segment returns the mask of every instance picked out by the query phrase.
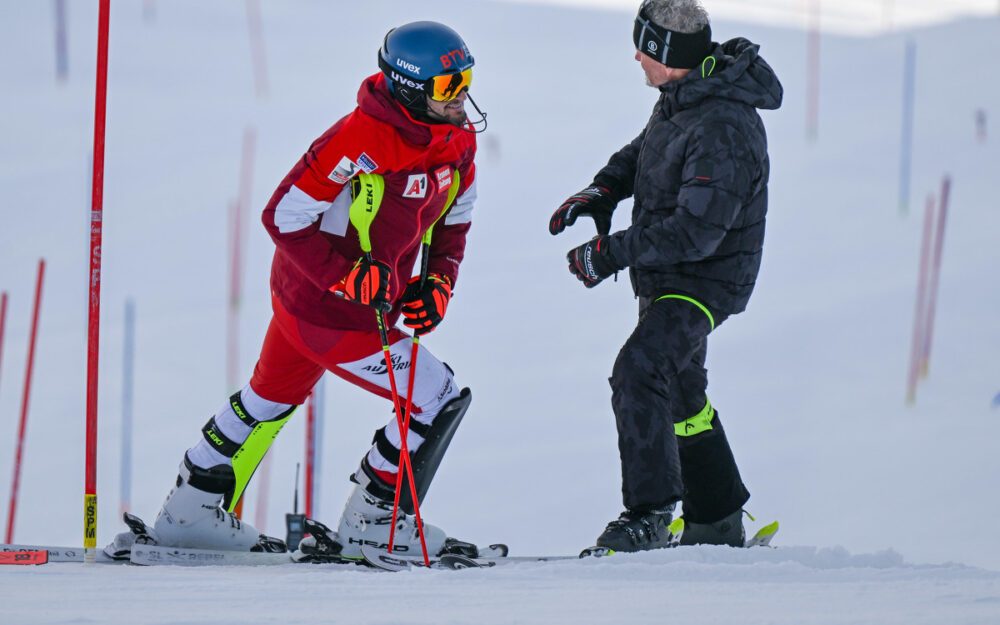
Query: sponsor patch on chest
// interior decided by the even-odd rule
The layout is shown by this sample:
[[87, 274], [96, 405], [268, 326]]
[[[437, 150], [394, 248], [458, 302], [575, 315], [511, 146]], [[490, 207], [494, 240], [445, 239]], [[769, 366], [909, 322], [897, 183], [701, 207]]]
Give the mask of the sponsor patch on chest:
[[344, 156], [328, 177], [331, 180], [339, 184], [344, 184], [350, 180], [355, 175], [361, 171], [360, 167], [350, 159]]
[[452, 180], [452, 173], [450, 167], [445, 166], [437, 170], [435, 173], [437, 180], [438, 188], [442, 190], [450, 187]]
[[408, 179], [403, 191], [403, 197], [410, 198], [423, 198], [426, 196], [427, 186], [427, 174], [414, 174], [408, 176]]
[[366, 173], [371, 173], [376, 170], [379, 166], [365, 153], [363, 151], [357, 160], [358, 164], [362, 170]]

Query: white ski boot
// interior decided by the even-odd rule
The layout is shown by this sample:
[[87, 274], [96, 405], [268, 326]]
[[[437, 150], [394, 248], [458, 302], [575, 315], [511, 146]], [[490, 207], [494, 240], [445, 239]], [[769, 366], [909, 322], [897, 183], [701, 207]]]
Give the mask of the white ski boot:
[[199, 490], [183, 480], [178, 480], [178, 485], [171, 490], [152, 527], [155, 540], [160, 545], [204, 549], [244, 551], [285, 551], [284, 542], [263, 535], [255, 528], [232, 513], [225, 512], [220, 506], [222, 495]]
[[[337, 531], [338, 541], [342, 546], [341, 556], [349, 558], [361, 557], [361, 545], [366, 544], [375, 546], [381, 549], [388, 549], [393, 503], [376, 497], [368, 492], [361, 485], [356, 485], [345, 506]], [[406, 514], [399, 508], [397, 515], [393, 545], [394, 552], [413, 554], [422, 554], [422, 548], [415, 516]], [[446, 534], [442, 529], [424, 522], [423, 531], [428, 554], [433, 556], [439, 554], [445, 546]]]
[[164, 546], [216, 550], [283, 552], [287, 549], [283, 541], [262, 534], [256, 529], [220, 507], [224, 493], [204, 491], [192, 485], [192, 479], [200, 484], [225, 485], [232, 472], [230, 468], [226, 471], [207, 470], [192, 466], [186, 457], [175, 485], [168, 495], [152, 527], [148, 526], [137, 517], [126, 513], [124, 519], [131, 532], [118, 534], [104, 552], [115, 559], [128, 559], [133, 544], [151, 544]]
[[[365, 544], [388, 550], [393, 502], [381, 499], [368, 492], [360, 484], [355, 486], [346, 504], [337, 530], [333, 531], [319, 523], [307, 519], [307, 531], [311, 534], [300, 542], [294, 558], [301, 561], [346, 560], [362, 560], [361, 546]], [[415, 517], [398, 509], [393, 544], [394, 552], [409, 554], [423, 554]], [[434, 556], [446, 550], [446, 534], [442, 529], [424, 522], [423, 527], [428, 554]]]

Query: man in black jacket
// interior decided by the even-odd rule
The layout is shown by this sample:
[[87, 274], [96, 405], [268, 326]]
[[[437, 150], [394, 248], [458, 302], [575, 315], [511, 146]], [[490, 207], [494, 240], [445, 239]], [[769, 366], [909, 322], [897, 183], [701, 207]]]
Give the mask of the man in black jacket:
[[[568, 253], [569, 270], [589, 288], [627, 266], [639, 304], [639, 323], [617, 357], [610, 382], [619, 438], [625, 511], [599, 537], [596, 545], [624, 552], [695, 543], [744, 545], [742, 506], [749, 499], [718, 415], [707, 396], [706, 350], [708, 334], [731, 315], [744, 311], [759, 272], [764, 234], [769, 166], [764, 126], [756, 109], [778, 109], [783, 90], [771, 67], [758, 55], [759, 46], [739, 37], [722, 44], [712, 42], [708, 16], [697, 0], [644, 0], [636, 17], [633, 38], [647, 83], [661, 93], [643, 132], [614, 155], [586, 189], [568, 198], [551, 217], [550, 232], [557, 235], [582, 215], [593, 217], [599, 235]], [[610, 234], [611, 216], [618, 201], [633, 196], [632, 225]], [[673, 520], [674, 506], [683, 501], [683, 519]]]

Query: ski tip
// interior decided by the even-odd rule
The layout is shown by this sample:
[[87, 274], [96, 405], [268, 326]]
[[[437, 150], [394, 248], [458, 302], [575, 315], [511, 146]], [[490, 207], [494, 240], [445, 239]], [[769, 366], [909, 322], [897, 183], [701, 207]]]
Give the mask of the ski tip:
[[747, 543], [746, 547], [763, 546], [769, 546], [772, 539], [778, 531], [779, 527], [778, 521], [773, 521], [773, 522], [763, 527], [755, 533], [753, 537]]
[[508, 545], [498, 543], [489, 545], [486, 549], [479, 549], [478, 558], [503, 558], [508, 556], [509, 552]]
[[672, 546], [676, 546], [680, 543], [680, 538], [684, 531], [685, 526], [684, 517], [678, 517], [671, 522], [668, 526], [668, 530], [670, 533], [670, 542]]
[[496, 565], [496, 563], [491, 561], [478, 561], [475, 559], [456, 554], [442, 554], [438, 561], [442, 568], [457, 570], [472, 568], [488, 568]]
[[594, 557], [603, 557], [612, 555], [616, 552], [614, 550], [606, 547], [596, 546], [592, 546], [580, 551], [579, 558]]

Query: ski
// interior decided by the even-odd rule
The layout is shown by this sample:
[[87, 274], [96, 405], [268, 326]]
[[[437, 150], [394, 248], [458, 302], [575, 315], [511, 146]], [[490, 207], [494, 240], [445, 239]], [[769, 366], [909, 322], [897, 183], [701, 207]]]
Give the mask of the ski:
[[277, 553], [224, 550], [212, 550], [136, 544], [132, 549], [130, 560], [132, 564], [149, 566], [162, 565], [187, 566], [269, 566], [295, 564], [307, 564], [322, 566], [366, 567], [364, 559], [336, 559], [330, 558], [302, 560], [296, 560], [294, 552]]
[[132, 548], [130, 558], [131, 563], [140, 565], [213, 566], [253, 566], [287, 564], [294, 562], [289, 553], [277, 553], [223, 550], [213, 550], [186, 548], [141, 544], [135, 544]]
[[[773, 538], [779, 529], [779, 525], [778, 521], [774, 521], [758, 530], [753, 537], [747, 539], [741, 548], [770, 547], [770, 543]], [[603, 557], [615, 554], [615, 550], [599, 546], [592, 546], [582, 550], [579, 556], [580, 558], [593, 557]], [[669, 529], [673, 533], [676, 540], [665, 548], [673, 548], [682, 547], [679, 543], [680, 537], [683, 531], [683, 517], [674, 520]]]
[[[425, 567], [426, 564], [422, 555], [412, 555], [392, 554], [379, 548], [362, 544], [361, 551], [366, 563], [378, 569], [388, 571], [400, 571], [418, 567]], [[429, 557], [430, 568], [448, 568], [442, 565], [438, 557]]]
[[[430, 568], [456, 570], [472, 568], [489, 568], [500, 565], [580, 559], [578, 556], [506, 556], [507, 550], [500, 545], [492, 545], [486, 549], [480, 549], [478, 558], [456, 553], [446, 553], [439, 556], [430, 557]], [[383, 549], [368, 545], [362, 545], [361, 550], [366, 562], [371, 566], [390, 571], [399, 571], [417, 568], [427, 568], [422, 554], [408, 554], [390, 553]]]
[[[56, 546], [12, 544], [0, 544], [0, 558], [14, 558], [10, 556], [3, 556], [3, 554], [45, 552], [44, 562], [39, 562], [43, 557], [36, 555], [30, 557], [35, 560], [34, 564], [84, 562], [85, 548]], [[106, 555], [103, 551], [98, 549], [96, 553], [96, 563], [101, 564], [122, 564], [129, 562], [126, 560], [115, 560]]]

